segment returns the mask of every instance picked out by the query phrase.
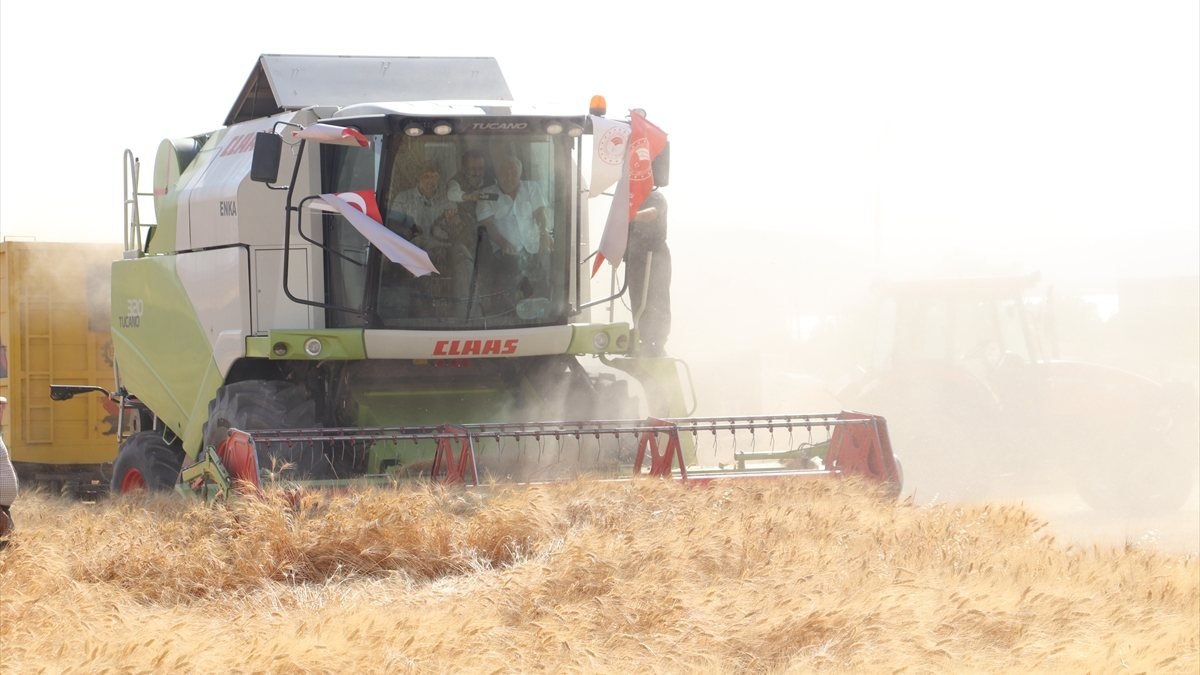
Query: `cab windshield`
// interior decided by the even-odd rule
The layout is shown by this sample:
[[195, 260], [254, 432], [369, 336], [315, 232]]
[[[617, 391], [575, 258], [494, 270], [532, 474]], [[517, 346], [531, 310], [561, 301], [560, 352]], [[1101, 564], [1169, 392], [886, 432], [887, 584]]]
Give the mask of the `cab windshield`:
[[507, 328], [564, 323], [569, 309], [569, 279], [572, 139], [544, 134], [411, 136], [396, 134], [375, 137], [371, 148], [334, 148], [325, 173], [327, 190], [364, 190], [364, 183], [374, 186], [383, 225], [427, 252], [437, 272], [419, 277], [383, 256], [340, 217], [333, 217], [326, 229], [326, 242], [336, 254], [327, 255], [327, 285], [332, 305], [363, 308], [360, 318], [331, 311], [329, 326], [365, 321], [370, 326], [401, 329], [468, 329]]

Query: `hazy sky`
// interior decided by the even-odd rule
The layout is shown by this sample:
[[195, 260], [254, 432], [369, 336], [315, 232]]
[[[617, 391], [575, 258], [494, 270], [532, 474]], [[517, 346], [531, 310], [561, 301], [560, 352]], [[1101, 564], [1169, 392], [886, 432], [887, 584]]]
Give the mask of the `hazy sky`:
[[141, 2], [81, 3], [11, 0], [0, 5], [0, 235], [56, 240], [121, 240], [121, 152], [128, 147], [145, 161], [143, 187], [148, 190], [154, 152], [161, 140], [218, 129], [260, 53], [496, 56], [517, 98], [570, 103], [583, 112], [592, 93], [607, 94], [613, 115], [640, 106], [672, 139], [672, 238], [685, 251], [740, 233], [740, 246], [763, 230], [768, 252], [801, 266], [855, 264], [878, 269], [936, 265], [1049, 267], [1130, 275], [1195, 273], [1200, 265], [1200, 11], [1195, 0], [1136, 2], [736, 2], [674, 14], [673, 3], [452, 2], [425, 5], [367, 0], [356, 3]]

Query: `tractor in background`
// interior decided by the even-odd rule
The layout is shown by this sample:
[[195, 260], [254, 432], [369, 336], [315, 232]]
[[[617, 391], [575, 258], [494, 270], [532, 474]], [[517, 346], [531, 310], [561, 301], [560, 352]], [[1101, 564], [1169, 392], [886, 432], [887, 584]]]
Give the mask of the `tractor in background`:
[[1127, 515], [1145, 515], [1179, 510], [1195, 488], [1200, 470], [1200, 406], [1194, 388], [1176, 383], [1162, 384], [1132, 372], [1100, 364], [1059, 358], [1051, 303], [1039, 288], [1039, 275], [898, 281], [878, 284], [877, 349], [873, 366], [838, 394], [842, 403], [875, 411], [893, 421], [892, 436], [903, 450], [906, 484], [917, 499], [971, 500], [1025, 495], [1049, 485], [1070, 485], [1094, 510]]

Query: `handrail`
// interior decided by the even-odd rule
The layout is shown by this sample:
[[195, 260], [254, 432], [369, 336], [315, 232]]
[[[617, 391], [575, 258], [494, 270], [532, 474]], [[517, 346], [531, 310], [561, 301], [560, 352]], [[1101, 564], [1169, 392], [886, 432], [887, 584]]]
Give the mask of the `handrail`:
[[141, 251], [142, 245], [137, 187], [140, 168], [140, 160], [134, 156], [130, 149], [125, 149], [123, 159], [123, 192], [124, 224], [124, 248], [125, 252]]
[[140, 171], [140, 160], [134, 156], [130, 149], [125, 149], [123, 159], [123, 198], [124, 220], [124, 242], [125, 258], [140, 257], [144, 252], [144, 244], [141, 231], [145, 227], [153, 227], [155, 223], [142, 224], [140, 216], [139, 197], [154, 197], [154, 192], [138, 192], [138, 186]]

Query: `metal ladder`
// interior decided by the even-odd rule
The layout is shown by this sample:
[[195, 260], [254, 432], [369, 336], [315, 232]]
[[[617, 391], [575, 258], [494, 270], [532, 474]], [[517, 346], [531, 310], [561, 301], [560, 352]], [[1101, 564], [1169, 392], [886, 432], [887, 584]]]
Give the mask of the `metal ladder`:
[[123, 164], [124, 248], [124, 258], [128, 259], [141, 257], [144, 253], [144, 243], [142, 230], [154, 227], [154, 223], [143, 224], [140, 217], [140, 210], [139, 199], [143, 197], [153, 197], [153, 192], [139, 192], [138, 187], [140, 168], [140, 160], [134, 156], [131, 150], [124, 150]]

